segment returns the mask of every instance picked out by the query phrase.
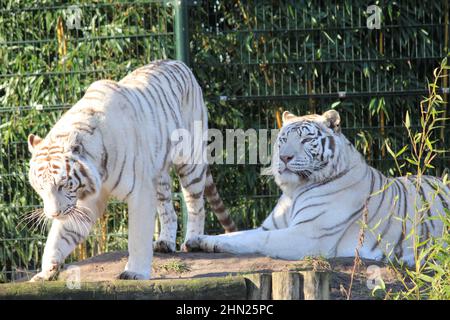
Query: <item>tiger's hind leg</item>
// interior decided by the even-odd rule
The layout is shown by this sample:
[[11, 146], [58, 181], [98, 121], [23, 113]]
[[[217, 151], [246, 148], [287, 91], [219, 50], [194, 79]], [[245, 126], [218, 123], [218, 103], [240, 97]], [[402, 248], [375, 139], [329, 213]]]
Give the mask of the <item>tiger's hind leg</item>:
[[185, 164], [176, 167], [178, 175], [180, 179], [182, 190], [188, 213], [188, 220], [186, 228], [186, 235], [183, 243], [181, 247], [181, 251], [188, 251], [190, 247], [189, 245], [189, 241], [204, 233], [205, 212], [204, 205], [204, 200], [203, 196], [205, 187], [207, 165], [191, 164]]
[[165, 253], [174, 252], [176, 248], [177, 216], [172, 203], [171, 181], [169, 172], [164, 172], [161, 176], [158, 183], [156, 193], [157, 191], [157, 211], [160, 222], [160, 234], [158, 240], [155, 241], [153, 245], [155, 252], [161, 252]]

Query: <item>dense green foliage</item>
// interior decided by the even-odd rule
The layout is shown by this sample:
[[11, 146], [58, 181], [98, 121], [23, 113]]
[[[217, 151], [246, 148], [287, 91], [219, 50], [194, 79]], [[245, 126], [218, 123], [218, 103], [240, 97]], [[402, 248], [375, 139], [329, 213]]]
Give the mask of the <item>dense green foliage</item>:
[[[54, 0], [44, 4], [40, 1], [20, 1], [20, 5], [11, 0], [9, 5], [2, 1], [0, 21], [0, 116], [1, 120], [0, 183], [0, 272], [17, 268], [36, 268], [42, 254], [45, 232], [39, 228], [35, 230], [20, 222], [25, 214], [39, 206], [40, 201], [27, 183], [27, 172], [29, 156], [26, 140], [27, 135], [31, 132], [44, 136], [65, 110], [78, 100], [91, 82], [103, 78], [119, 79], [137, 67], [156, 59], [174, 57], [173, 20], [172, 9], [160, 3], [113, 4], [80, 5], [82, 12], [82, 29], [69, 29], [66, 23], [69, 4], [56, 5]], [[109, 231], [100, 247], [95, 235], [89, 243], [89, 254], [111, 248], [126, 248], [126, 217], [123, 205], [113, 204], [108, 210], [115, 215], [109, 215], [107, 226]]]
[[[386, 298], [403, 299], [435, 299], [446, 300], [450, 299], [450, 252], [448, 248], [450, 241], [450, 212], [448, 208], [434, 218], [426, 217], [425, 213], [432, 204], [431, 200], [423, 202], [422, 207], [415, 207], [415, 213], [410, 222], [413, 226], [410, 232], [404, 237], [413, 239], [414, 259], [414, 266], [410, 268], [400, 268], [396, 261], [393, 261], [392, 268], [396, 271], [399, 281], [403, 285], [402, 289], [396, 292], [386, 292]], [[448, 63], [449, 54], [434, 72], [434, 79], [429, 85], [429, 95], [420, 102], [420, 125], [416, 128], [411, 128], [409, 113], [405, 117], [405, 126], [410, 142], [397, 152], [388, 151], [395, 160], [398, 172], [403, 175], [414, 175], [418, 176], [416, 188], [421, 188], [423, 182], [421, 178], [433, 165], [433, 159], [447, 151], [438, 147], [438, 140], [434, 139], [434, 133], [442, 128], [442, 123], [446, 118], [447, 103], [439, 92], [439, 82], [448, 83], [448, 71], [450, 67]], [[440, 219], [444, 228], [441, 235], [435, 238], [421, 239], [420, 234], [420, 224], [428, 220], [433, 223]], [[450, 195], [444, 190], [439, 187], [433, 192], [427, 194], [427, 199], [447, 199]], [[442, 178], [443, 184], [450, 186], [449, 176], [447, 172]], [[399, 160], [402, 155], [404, 160]]]
[[[412, 129], [419, 125], [419, 101], [427, 92], [427, 79], [432, 79], [432, 71], [447, 53], [444, 36], [446, 1], [416, 2], [405, 1], [378, 3], [383, 11], [381, 29], [369, 30], [366, 25], [367, 5], [365, 1], [255, 1], [203, 1], [188, 7], [190, 65], [203, 88], [209, 111], [210, 126], [222, 130], [229, 128], [276, 128], [276, 110], [284, 109], [301, 114], [336, 108], [341, 114], [345, 133], [365, 155], [370, 164], [389, 174], [395, 174], [395, 162], [386, 150], [386, 141], [392, 150], [399, 150], [409, 142], [402, 123], [408, 110]], [[79, 98], [90, 83], [100, 78], [118, 79], [136, 67], [158, 58], [176, 58], [173, 28], [173, 6], [169, 3], [150, 1], [99, 1], [93, 4], [81, 0], [82, 30], [69, 30], [66, 24], [69, 5], [81, 1], [5, 0], [0, 6], [0, 272], [23, 267], [36, 268], [43, 246], [44, 234], [18, 225], [22, 215], [39, 206], [39, 200], [28, 184], [26, 175], [29, 156], [25, 138], [31, 131], [44, 136], [65, 110]], [[262, 165], [213, 165], [213, 174], [227, 205], [241, 229], [256, 227], [272, 209], [279, 191], [269, 177], [259, 175]], [[107, 238], [99, 242], [93, 235], [88, 242], [89, 255], [100, 251], [126, 248], [126, 218], [124, 205], [111, 204], [107, 220], [96, 232]], [[448, 164], [448, 154], [440, 154], [431, 173], [441, 174]], [[449, 128], [435, 133], [442, 148], [448, 147]], [[209, 214], [206, 229], [212, 232], [220, 230], [216, 220]]]

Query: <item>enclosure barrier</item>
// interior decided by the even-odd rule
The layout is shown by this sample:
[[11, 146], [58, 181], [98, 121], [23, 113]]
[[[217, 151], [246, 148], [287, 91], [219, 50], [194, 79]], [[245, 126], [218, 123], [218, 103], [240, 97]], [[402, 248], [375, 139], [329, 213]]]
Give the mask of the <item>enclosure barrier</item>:
[[[334, 107], [341, 115], [344, 133], [372, 166], [391, 176], [396, 163], [386, 150], [386, 142], [394, 152], [410, 143], [404, 127], [405, 114], [409, 112], [412, 129], [419, 125], [419, 104], [434, 70], [449, 50], [449, 1], [377, 1], [382, 16], [380, 28], [370, 29], [367, 24], [369, 2], [361, 0], [332, 1], [212, 0], [143, 0], [135, 1], [117, 0], [79, 1], [3, 0], [0, 6], [0, 282], [14, 281], [24, 273], [36, 271], [42, 263], [41, 258], [46, 236], [38, 228], [22, 227], [21, 220], [26, 213], [41, 207], [42, 201], [27, 182], [29, 155], [26, 136], [30, 133], [45, 136], [62, 113], [78, 101], [92, 82], [101, 79], [120, 79], [136, 68], [156, 59], [176, 58], [188, 63], [202, 87], [209, 114], [209, 127], [219, 129], [223, 133], [232, 128], [272, 130], [277, 127], [276, 115], [285, 109], [297, 114], [319, 113]], [[244, 160], [245, 164], [212, 165], [211, 170], [226, 207], [241, 230], [259, 227], [276, 203], [281, 193], [273, 180], [260, 175], [263, 163], [251, 164]], [[127, 209], [122, 203], [111, 202], [103, 219], [98, 223], [85, 243], [79, 246], [66, 262], [78, 261], [106, 252], [127, 249]], [[205, 229], [210, 234], [223, 232], [219, 223], [207, 206]], [[450, 152], [436, 156], [436, 176], [450, 166]], [[447, 124], [436, 138], [441, 142], [439, 149], [448, 150], [450, 128]], [[185, 223], [180, 220], [177, 242], [182, 242]], [[443, 99], [448, 101], [448, 81], [441, 84]], [[183, 201], [175, 201], [175, 211], [182, 211]], [[179, 184], [175, 178], [173, 191], [180, 192]]]
[[238, 276], [218, 277], [209, 277], [193, 279], [176, 279], [129, 281], [122, 280], [98, 282], [81, 282], [77, 288], [64, 281], [59, 281], [35, 283], [9, 283], [0, 285], [0, 300], [15, 299], [105, 299], [118, 300], [129, 299], [138, 300], [194, 299], [203, 300], [294, 300], [329, 300], [329, 272], [315, 271], [288, 271], [290, 272], [257, 273]]

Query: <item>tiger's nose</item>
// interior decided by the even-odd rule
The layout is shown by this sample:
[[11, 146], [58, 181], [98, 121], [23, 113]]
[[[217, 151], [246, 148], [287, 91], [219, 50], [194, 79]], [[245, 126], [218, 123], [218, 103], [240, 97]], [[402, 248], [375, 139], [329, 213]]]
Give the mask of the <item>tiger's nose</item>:
[[57, 206], [52, 203], [46, 203], [48, 204], [44, 204], [44, 212], [46, 216], [50, 218], [54, 218], [58, 217], [61, 213], [61, 211]]
[[293, 156], [289, 155], [290, 156], [282, 155], [284, 156], [280, 156], [280, 159], [286, 164], [292, 160], [293, 158]]
[[53, 211], [49, 212], [45, 212], [46, 216], [50, 218], [55, 218], [59, 216], [61, 214], [57, 211]]

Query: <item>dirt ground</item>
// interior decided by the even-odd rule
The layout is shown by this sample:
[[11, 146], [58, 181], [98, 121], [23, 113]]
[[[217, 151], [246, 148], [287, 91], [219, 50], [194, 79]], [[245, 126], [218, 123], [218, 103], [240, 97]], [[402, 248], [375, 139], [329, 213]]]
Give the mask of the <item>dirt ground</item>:
[[[331, 282], [331, 299], [346, 299], [347, 293], [350, 286], [350, 282], [353, 265], [353, 258], [346, 258], [332, 259], [327, 261], [318, 259], [309, 259], [301, 261], [289, 261], [254, 255], [243, 255], [239, 256], [221, 253], [212, 253], [194, 252], [190, 253], [180, 253], [166, 254], [154, 253], [152, 279], [194, 278], [201, 277], [236, 275], [252, 272], [265, 272], [310, 269], [326, 269], [332, 271]], [[80, 267], [81, 281], [99, 281], [115, 279], [123, 269], [127, 261], [127, 252], [110, 252], [72, 264]], [[379, 272], [388, 289], [394, 289], [398, 287], [393, 270], [379, 262], [365, 260], [354, 277], [352, 289], [352, 299], [375, 299], [367, 285], [367, 267], [373, 265], [379, 266]], [[65, 270], [60, 273], [60, 279], [66, 278], [69, 271]]]

